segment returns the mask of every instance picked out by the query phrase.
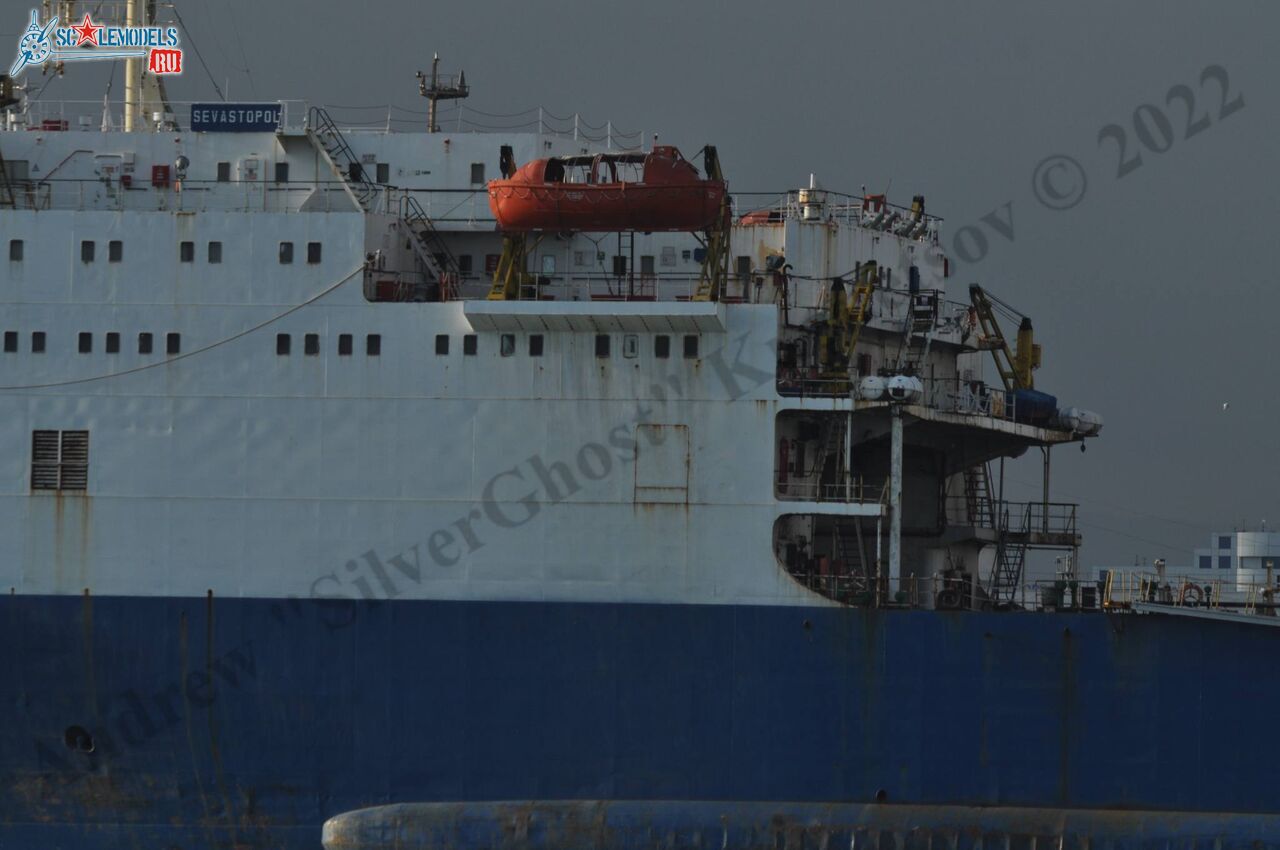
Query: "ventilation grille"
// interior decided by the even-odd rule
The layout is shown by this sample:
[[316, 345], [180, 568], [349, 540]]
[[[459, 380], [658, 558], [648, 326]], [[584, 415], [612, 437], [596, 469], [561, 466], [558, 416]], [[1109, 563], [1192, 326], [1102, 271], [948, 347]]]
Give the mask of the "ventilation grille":
[[71, 431], [39, 430], [33, 432], [31, 486], [33, 490], [87, 490], [88, 469], [89, 432], [83, 430]]

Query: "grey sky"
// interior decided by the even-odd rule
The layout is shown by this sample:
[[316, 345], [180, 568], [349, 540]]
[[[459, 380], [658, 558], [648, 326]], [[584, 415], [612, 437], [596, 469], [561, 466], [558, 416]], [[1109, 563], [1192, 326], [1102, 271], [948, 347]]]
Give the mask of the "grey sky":
[[[219, 83], [229, 78], [232, 99], [304, 98], [326, 104], [387, 104], [422, 109], [413, 75], [438, 49], [446, 70], [466, 69], [475, 109], [506, 114], [534, 106], [657, 133], [688, 150], [717, 143], [733, 189], [767, 191], [799, 186], [811, 170], [830, 189], [885, 188], [901, 203], [922, 191], [931, 211], [943, 216], [950, 255], [956, 231], [1012, 200], [1013, 242], [983, 225], [989, 251], [979, 264], [961, 264], [951, 281], [954, 298], [976, 279], [1033, 317], [1045, 352], [1037, 387], [1104, 415], [1107, 427], [1086, 453], [1061, 449], [1054, 457], [1055, 494], [1084, 504], [1085, 565], [1132, 562], [1136, 555], [1185, 563], [1213, 530], [1268, 519], [1280, 530], [1276, 433], [1280, 379], [1274, 327], [1280, 305], [1274, 257], [1277, 107], [1275, 34], [1280, 8], [1262, 3], [1021, 3], [671, 2], [381, 2], [344, 6], [331, 0], [189, 0], [179, 8]], [[1085, 198], [1071, 210], [1055, 213], [1036, 203], [1030, 179], [1038, 161], [1058, 152], [1077, 159], [1089, 178]], [[1145, 149], [1134, 134], [1134, 109], [1147, 102], [1169, 117], [1174, 141], [1163, 154]], [[103, 79], [98, 70], [52, 83], [45, 98], [101, 97]], [[1142, 166], [1117, 180], [1117, 143], [1097, 140], [1100, 129], [1112, 122], [1125, 128], [1129, 155], [1141, 154]], [[1202, 68], [1217, 64], [1230, 73], [1230, 98], [1243, 93], [1245, 107], [1221, 120], [1218, 83], [1201, 81]], [[213, 89], [192, 55], [185, 74], [169, 91], [175, 100], [210, 97]], [[1188, 85], [1210, 125], [1186, 140], [1186, 107], [1165, 97], [1176, 84]], [[1010, 467], [1011, 497], [1038, 495], [1038, 461]], [[7, 39], [22, 28], [28, 3], [12, 4], [1, 27]]]

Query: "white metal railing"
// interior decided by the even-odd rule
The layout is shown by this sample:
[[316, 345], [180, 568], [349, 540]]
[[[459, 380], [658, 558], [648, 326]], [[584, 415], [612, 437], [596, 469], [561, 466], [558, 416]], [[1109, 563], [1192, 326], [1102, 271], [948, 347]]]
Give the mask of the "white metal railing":
[[927, 214], [915, 215], [911, 209], [877, 199], [867, 199], [824, 189], [790, 190], [763, 204], [751, 201], [752, 193], [742, 195], [733, 211], [735, 217], [747, 216], [746, 223], [765, 224], [790, 220], [801, 221], [838, 221], [864, 228], [891, 233], [915, 241], [938, 244], [940, 217]]
[[353, 207], [341, 181], [276, 183], [269, 181], [175, 181], [163, 187], [151, 186], [149, 175], [134, 175], [127, 186], [119, 180], [61, 179], [17, 181], [13, 183], [15, 202], [17, 209], [83, 211], [294, 212], [306, 205], [318, 211], [351, 211]]

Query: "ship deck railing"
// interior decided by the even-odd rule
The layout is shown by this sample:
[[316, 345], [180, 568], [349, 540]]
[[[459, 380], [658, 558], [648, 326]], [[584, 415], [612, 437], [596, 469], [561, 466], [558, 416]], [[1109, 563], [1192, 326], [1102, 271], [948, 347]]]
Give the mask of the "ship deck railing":
[[969, 576], [946, 574], [887, 578], [882, 560], [878, 576], [873, 562], [869, 574], [845, 570], [839, 561], [812, 559], [810, 567], [788, 569], [796, 580], [814, 592], [841, 604], [865, 608], [1032, 612], [1090, 612], [1142, 616], [1162, 614], [1196, 616], [1239, 622], [1280, 623], [1280, 584], [1213, 581], [1194, 576], [1168, 577], [1137, 571], [1115, 571], [1094, 581], [1068, 575], [1024, 581], [1013, 587], [1002, 588], [997, 598], [981, 581]]
[[[518, 132], [570, 141], [604, 144], [607, 148], [621, 151], [642, 150], [650, 136], [643, 131], [621, 130], [608, 121], [592, 125], [578, 113], [564, 118], [535, 107], [520, 114], [527, 118], [501, 121], [497, 127], [480, 113], [482, 120], [474, 121], [462, 115], [465, 106], [440, 123], [443, 130], [456, 133], [493, 131]], [[304, 98], [260, 101], [281, 106], [280, 132], [304, 133], [312, 105], [325, 107], [336, 125], [347, 133], [427, 132], [427, 111], [390, 104], [368, 105], [343, 105], [313, 104]], [[52, 99], [26, 100], [25, 110], [16, 110], [0, 124], [0, 131], [43, 130], [47, 131], [70, 130], [88, 131], [117, 130], [123, 127], [123, 113], [121, 103], [109, 103], [105, 111], [103, 100]], [[172, 112], [161, 119], [161, 128], [177, 132], [189, 127], [191, 105], [210, 101], [170, 100]], [[148, 131], [155, 128], [149, 115], [144, 123]]]
[[1224, 580], [1208, 574], [1165, 575], [1144, 570], [1108, 570], [1100, 581], [1103, 591], [1103, 607], [1118, 610], [1131, 609], [1136, 605], [1235, 611], [1240, 613], [1274, 616], [1280, 599], [1280, 585], [1275, 581]]
[[1100, 612], [1108, 609], [1103, 606], [1101, 583], [1063, 576], [1021, 582], [1016, 587], [1002, 588], [999, 598], [974, 578], [945, 575], [906, 576], [893, 580], [883, 574], [883, 560], [879, 577], [843, 570], [839, 561], [823, 561], [815, 559], [813, 568], [788, 570], [794, 578], [809, 589], [841, 604], [871, 608], [973, 611], [1063, 611]]
[[915, 215], [910, 208], [884, 201], [878, 202], [875, 210], [867, 209], [863, 197], [826, 189], [810, 189], [773, 193], [736, 193], [735, 220], [747, 219], [742, 223], [764, 226], [782, 223], [786, 221], [835, 221], [883, 232], [890, 232], [909, 240], [938, 244], [941, 217], [926, 213]]
[[827, 482], [790, 479], [784, 482], [775, 480], [775, 496], [779, 502], [795, 501], [802, 502], [859, 503], [872, 504], [883, 502], [886, 485], [885, 479], [872, 480], [868, 481], [859, 475], [842, 482]]

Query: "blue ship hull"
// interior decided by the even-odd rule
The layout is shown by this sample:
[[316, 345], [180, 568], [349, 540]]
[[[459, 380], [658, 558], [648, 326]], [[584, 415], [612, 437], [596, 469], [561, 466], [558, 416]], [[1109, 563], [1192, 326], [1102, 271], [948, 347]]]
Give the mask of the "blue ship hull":
[[322, 822], [345, 811], [394, 803], [513, 800], [783, 801], [854, 804], [858, 811], [912, 813], [925, 826], [959, 807], [982, 807], [985, 831], [1029, 811], [1100, 813], [1090, 840], [1131, 842], [1125, 820], [1104, 813], [1143, 812], [1144, 836], [1179, 836], [1190, 813], [1226, 847], [1280, 847], [1280, 744], [1272, 733], [1278, 688], [1272, 669], [1280, 634], [1272, 628], [1139, 615], [928, 612], [784, 607], [402, 601], [380, 602], [9, 596], [0, 601], [0, 724], [0, 848], [318, 847]]

